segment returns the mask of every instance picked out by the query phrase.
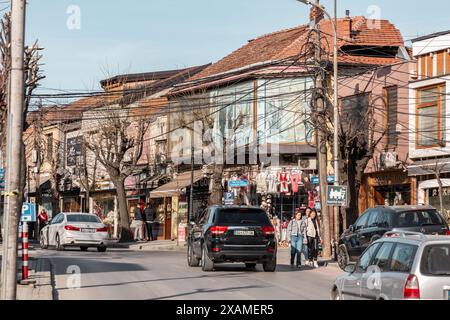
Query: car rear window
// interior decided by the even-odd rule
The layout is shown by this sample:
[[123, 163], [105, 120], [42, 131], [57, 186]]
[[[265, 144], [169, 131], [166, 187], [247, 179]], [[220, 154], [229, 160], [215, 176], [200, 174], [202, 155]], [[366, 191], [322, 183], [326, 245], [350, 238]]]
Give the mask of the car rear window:
[[390, 271], [395, 272], [410, 273], [414, 260], [417, 249], [417, 246], [402, 243], [398, 243], [395, 248], [391, 260]]
[[425, 210], [421, 211], [408, 211], [399, 213], [397, 216], [396, 227], [416, 227], [426, 225], [443, 225], [444, 221], [443, 220], [437, 211], [433, 210]]
[[223, 209], [219, 209], [216, 213], [215, 218], [216, 223], [225, 225], [234, 224], [261, 225], [269, 225], [270, 222], [266, 214], [263, 210], [257, 209], [235, 208], [227, 208]]
[[93, 223], [99, 223], [101, 222], [97, 216], [89, 215], [83, 215], [79, 214], [81, 215], [67, 215], [67, 221], [70, 222]]
[[434, 245], [429, 245], [425, 247], [423, 252], [421, 264], [421, 273], [425, 275], [434, 276], [450, 276], [450, 244], [439, 244]]

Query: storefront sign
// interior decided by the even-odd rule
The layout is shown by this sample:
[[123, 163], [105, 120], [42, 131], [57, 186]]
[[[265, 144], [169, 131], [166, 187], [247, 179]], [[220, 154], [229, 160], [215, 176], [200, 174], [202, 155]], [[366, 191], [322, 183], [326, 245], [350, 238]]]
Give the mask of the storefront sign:
[[249, 184], [250, 183], [246, 180], [229, 180], [228, 183], [228, 187], [231, 188], [236, 188], [247, 187]]
[[347, 204], [347, 197], [348, 191], [346, 186], [328, 186], [327, 189], [327, 203], [328, 205], [339, 206], [346, 206]]
[[234, 193], [232, 192], [226, 192], [228, 193], [224, 193], [224, 205], [233, 205], [234, 203]]
[[73, 138], [67, 139], [67, 166], [73, 166], [77, 165], [77, 160], [81, 155], [81, 146], [82, 142], [81, 137], [77, 137]]

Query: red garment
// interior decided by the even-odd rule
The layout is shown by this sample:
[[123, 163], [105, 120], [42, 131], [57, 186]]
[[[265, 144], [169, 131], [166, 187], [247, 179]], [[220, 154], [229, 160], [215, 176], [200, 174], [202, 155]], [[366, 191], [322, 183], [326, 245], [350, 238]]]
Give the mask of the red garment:
[[309, 202], [308, 206], [311, 208], [314, 208], [315, 207], [315, 203], [314, 198], [312, 191], [308, 191], [308, 204]]
[[292, 190], [293, 193], [297, 193], [299, 188], [298, 189], [299, 184], [301, 181], [301, 175], [298, 173], [294, 173], [289, 177], [291, 178]]
[[289, 177], [288, 173], [284, 172], [281, 172], [279, 175], [278, 179], [280, 183], [280, 192], [283, 193], [288, 193], [289, 191], [287, 182]]
[[38, 217], [39, 219], [39, 221], [41, 224], [46, 222], [48, 221], [48, 217], [45, 211], [42, 211]]

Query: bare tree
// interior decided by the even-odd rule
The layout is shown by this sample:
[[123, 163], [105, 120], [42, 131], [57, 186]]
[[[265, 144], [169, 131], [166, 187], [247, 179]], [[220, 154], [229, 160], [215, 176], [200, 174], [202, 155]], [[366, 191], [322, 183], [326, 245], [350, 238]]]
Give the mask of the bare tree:
[[125, 186], [125, 179], [134, 172], [143, 153], [144, 137], [150, 123], [143, 117], [136, 118], [132, 116], [132, 108], [122, 108], [118, 105], [113, 105], [94, 111], [99, 120], [92, 120], [95, 131], [85, 133], [86, 141], [86, 148], [93, 153], [95, 157], [107, 172], [116, 189], [119, 208], [120, 228], [121, 226], [120, 242], [126, 242], [132, 240], [132, 236], [127, 206]]
[[444, 217], [447, 222], [448, 222], [449, 217], [447, 212], [444, 207], [443, 194], [443, 183], [441, 178], [445, 165], [438, 160], [437, 158], [434, 166], [431, 170], [435, 176], [438, 184], [439, 201], [440, 205], [440, 212]]

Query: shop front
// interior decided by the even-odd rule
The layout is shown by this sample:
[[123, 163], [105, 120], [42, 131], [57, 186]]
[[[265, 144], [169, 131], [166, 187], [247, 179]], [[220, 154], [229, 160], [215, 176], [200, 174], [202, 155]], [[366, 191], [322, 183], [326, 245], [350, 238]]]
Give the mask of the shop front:
[[[156, 206], [157, 216], [155, 220], [154, 231], [157, 236], [158, 240], [175, 240], [178, 236], [178, 229], [179, 225], [187, 224], [188, 220], [188, 205], [189, 193], [191, 182], [191, 172], [185, 172], [178, 175], [170, 182], [150, 192], [149, 198], [153, 200]], [[202, 188], [209, 185], [205, 180], [201, 169], [194, 172], [194, 200], [193, 213], [196, 209], [196, 203], [198, 207], [198, 198], [203, 192]]]
[[[442, 188], [439, 187], [439, 182], [435, 179], [419, 180], [417, 189], [418, 195], [418, 204], [422, 204], [431, 206], [435, 208], [445, 217], [450, 217], [450, 174], [445, 174], [440, 180]], [[442, 211], [441, 206], [440, 198], [442, 192]]]
[[361, 212], [365, 211], [368, 208], [372, 208], [376, 206], [386, 206], [409, 205], [414, 204], [414, 196], [415, 184], [414, 179], [410, 178], [405, 170], [390, 170], [379, 172], [366, 174], [361, 187], [359, 207]]

